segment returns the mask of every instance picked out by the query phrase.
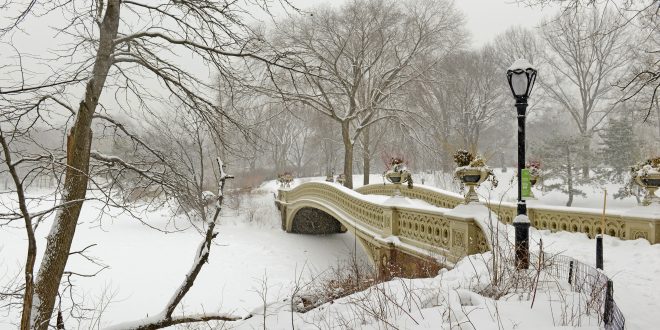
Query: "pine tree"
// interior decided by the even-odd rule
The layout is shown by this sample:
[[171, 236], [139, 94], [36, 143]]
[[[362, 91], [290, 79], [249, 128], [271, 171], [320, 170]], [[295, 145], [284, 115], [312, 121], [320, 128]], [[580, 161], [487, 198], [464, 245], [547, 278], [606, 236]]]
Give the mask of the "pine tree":
[[575, 195], [586, 196], [584, 192], [577, 188], [577, 184], [582, 184], [583, 180], [580, 174], [581, 165], [579, 161], [581, 149], [580, 137], [554, 137], [544, 140], [542, 148], [535, 152], [540, 158], [544, 169], [543, 176], [545, 182], [551, 182], [544, 187], [550, 190], [558, 190], [568, 195], [566, 206], [571, 206]]
[[602, 140], [598, 154], [604, 165], [608, 167], [604, 174], [605, 178], [618, 182], [622, 182], [628, 169], [638, 158], [639, 147], [633, 133], [633, 125], [631, 120], [625, 116], [620, 118], [611, 118], [606, 126], [600, 135]]

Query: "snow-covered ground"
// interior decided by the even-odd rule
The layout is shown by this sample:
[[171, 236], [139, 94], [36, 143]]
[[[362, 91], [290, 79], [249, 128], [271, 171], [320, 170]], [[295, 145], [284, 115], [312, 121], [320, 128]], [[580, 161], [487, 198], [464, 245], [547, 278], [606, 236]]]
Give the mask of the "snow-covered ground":
[[[220, 311], [244, 314], [261, 304], [260, 289], [265, 278], [268, 288], [268, 300], [276, 300], [289, 294], [289, 288], [295, 276], [318, 274], [350, 257], [355, 245], [354, 238], [348, 235], [314, 236], [287, 234], [280, 229], [279, 216], [274, 206], [272, 195], [262, 192], [242, 201], [242, 211], [228, 210], [222, 218], [216, 245], [212, 247], [209, 262], [203, 269], [194, 286], [184, 300], [185, 312]], [[182, 231], [166, 234], [149, 228], [126, 213], [120, 214], [107, 213], [99, 220], [99, 202], [92, 201], [85, 204], [71, 251], [77, 251], [91, 244], [97, 244], [86, 252], [110, 267], [92, 278], [72, 276], [78, 301], [91, 308], [110, 298], [111, 302], [104, 311], [101, 324], [105, 325], [140, 318], [160, 312], [192, 264], [195, 251], [202, 237], [179, 216], [176, 227]], [[23, 263], [27, 244], [24, 231], [18, 224], [15, 228], [0, 228], [0, 287], [16, 275]], [[140, 214], [149, 225], [160, 228], [175, 229], [170, 210], [163, 210]], [[66, 270], [84, 274], [94, 274], [100, 267], [75, 254], [70, 258]], [[0, 316], [0, 330], [16, 329], [17, 313]], [[44, 239], [50, 228], [50, 219], [39, 226], [36, 235], [39, 244], [38, 251], [43, 253]], [[249, 221], [249, 209], [256, 209], [253, 222]], [[85, 321], [79, 328], [87, 329], [88, 325]], [[358, 254], [364, 258], [363, 252], [358, 249]]]
[[[280, 229], [279, 216], [273, 205], [272, 191], [277, 185], [271, 181], [239, 204], [242, 211], [226, 210], [219, 228], [220, 235], [211, 251], [210, 262], [205, 267], [178, 312], [222, 311], [242, 315], [256, 311], [256, 315], [248, 320], [230, 325], [242, 329], [263, 328], [263, 317], [259, 314], [265, 284], [268, 305], [266, 322], [267, 329], [291, 329], [292, 315], [285, 299], [290, 297], [295, 277], [301, 273], [308, 277], [317, 275], [350, 256], [356, 242], [350, 234], [315, 236], [287, 234]], [[99, 220], [100, 202], [87, 202], [84, 208], [72, 250], [79, 250], [91, 244], [98, 244], [86, 251], [109, 267], [94, 277], [72, 277], [77, 301], [98, 310], [104, 309], [100, 323], [90, 324], [83, 319], [79, 325], [72, 317], [67, 320], [69, 328], [89, 329], [140, 318], [160, 312], [192, 262], [194, 251], [202, 236], [176, 216], [175, 227], [169, 209], [140, 213], [144, 221], [155, 227], [182, 230], [166, 234], [149, 228], [125, 213], [108, 212]], [[539, 295], [532, 310], [528, 299], [515, 297], [494, 301], [470, 291], [470, 283], [478, 273], [483, 277], [486, 270], [477, 263], [486, 256], [472, 256], [461, 262], [452, 271], [443, 271], [436, 279], [394, 280], [368, 292], [347, 297], [305, 314], [293, 314], [293, 322], [297, 329], [338, 328], [356, 328], [379, 329], [387, 327], [368, 314], [379, 306], [361, 303], [360, 295], [371, 294], [369, 301], [378, 302], [378, 292], [385, 291], [407, 303], [406, 308], [388, 306], [383, 313], [390, 316], [390, 326], [402, 329], [433, 329], [448, 328], [460, 322], [472, 322], [477, 329], [503, 328], [508, 329], [544, 329], [562, 325], [557, 299], [550, 290]], [[615, 298], [626, 318], [628, 329], [654, 329], [660, 321], [656, 299], [660, 294], [660, 245], [651, 245], [645, 240], [626, 241], [605, 237], [605, 271], [614, 281]], [[24, 261], [26, 244], [24, 232], [18, 225], [0, 228], [0, 288], [19, 272]], [[563, 253], [593, 265], [595, 261], [595, 242], [582, 234], [554, 233], [532, 230], [532, 238], [535, 243], [542, 237], [546, 251]], [[94, 273], [100, 267], [77, 255], [72, 255], [66, 269], [85, 274]], [[14, 329], [19, 310], [13, 308], [9, 313], [0, 315], [0, 329]], [[42, 244], [51, 224], [49, 219], [37, 229], [37, 241]], [[592, 194], [589, 202], [578, 206], [599, 205], [602, 195]], [[379, 176], [374, 175], [371, 182], [383, 182]], [[362, 182], [361, 177], [355, 176], [356, 187]], [[501, 187], [509, 183], [500, 176]], [[323, 178], [310, 178], [297, 181], [319, 180]], [[469, 329], [469, 323], [464, 323], [462, 328]], [[360, 258], [365, 256], [358, 246]]]

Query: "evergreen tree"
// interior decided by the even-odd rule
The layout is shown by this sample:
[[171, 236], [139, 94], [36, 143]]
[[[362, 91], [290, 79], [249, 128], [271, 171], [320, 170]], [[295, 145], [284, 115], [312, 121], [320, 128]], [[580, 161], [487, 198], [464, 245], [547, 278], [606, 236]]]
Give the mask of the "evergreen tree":
[[576, 187], [577, 185], [584, 183], [581, 175], [580, 175], [581, 163], [579, 162], [581, 149], [580, 137], [561, 137], [552, 137], [544, 141], [542, 147], [534, 152], [540, 159], [544, 170], [543, 172], [544, 182], [551, 183], [544, 186], [550, 190], [558, 190], [568, 195], [566, 206], [571, 206], [575, 195], [586, 197], [585, 193]]
[[618, 182], [623, 182], [628, 169], [638, 158], [639, 148], [633, 132], [633, 124], [631, 120], [625, 116], [620, 118], [610, 118], [608, 124], [600, 134], [601, 139], [600, 148], [598, 153], [602, 162], [607, 168], [603, 174], [605, 178]]

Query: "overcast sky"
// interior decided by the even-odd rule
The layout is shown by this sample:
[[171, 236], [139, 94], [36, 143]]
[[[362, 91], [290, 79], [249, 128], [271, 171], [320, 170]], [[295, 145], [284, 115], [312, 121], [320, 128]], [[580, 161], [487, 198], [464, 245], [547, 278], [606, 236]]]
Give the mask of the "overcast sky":
[[[515, 0], [454, 0], [455, 5], [464, 13], [467, 23], [467, 27], [472, 36], [472, 47], [479, 47], [492, 40], [497, 35], [511, 26], [518, 25], [533, 27], [537, 25], [544, 16], [549, 16], [553, 10], [548, 9], [523, 7], [518, 5]], [[18, 33], [9, 43], [0, 43], [0, 69], [5, 64], [11, 63], [15, 65], [17, 60], [17, 50], [24, 54], [35, 54], [39, 57], [53, 57], [52, 49], [57, 48], [62, 41], [62, 35], [56, 36], [54, 31], [49, 28], [49, 20], [61, 20], [61, 17], [48, 17], [32, 18], [31, 22], [23, 26], [23, 33]], [[23, 64], [31, 70], [27, 84], [41, 81], [42, 75], [51, 75], [60, 68], [47, 61], [41, 61], [26, 56], [22, 58]], [[304, 10], [323, 4], [338, 6], [347, 0], [289, 0], [295, 6]], [[207, 76], [212, 80], [218, 72], [209, 71], [209, 67], [198, 61], [193, 60], [182, 55], [182, 63], [193, 63], [194, 71], [202, 77]], [[16, 69], [10, 72], [0, 70], [0, 83], [0, 87], [12, 86], [19, 80], [18, 75], [22, 73]], [[255, 8], [254, 12], [248, 9], [258, 20], [272, 21], [273, 18]], [[276, 19], [285, 17], [285, 13], [283, 9], [272, 8], [276, 15]], [[77, 95], [71, 101], [75, 104]], [[271, 0], [275, 4], [279, 0]], [[154, 87], [160, 87], [154, 82]]]
[[[472, 35], [472, 45], [476, 47], [480, 46], [490, 41], [497, 35], [513, 25], [520, 25], [531, 28], [535, 26], [541, 21], [544, 16], [549, 16], [553, 13], [553, 8], [545, 8], [537, 7], [531, 8], [516, 4], [516, 0], [454, 0], [455, 5], [463, 12], [467, 21], [467, 27]], [[321, 4], [340, 4], [346, 0], [293, 0], [291, 1], [295, 6], [305, 9]]]

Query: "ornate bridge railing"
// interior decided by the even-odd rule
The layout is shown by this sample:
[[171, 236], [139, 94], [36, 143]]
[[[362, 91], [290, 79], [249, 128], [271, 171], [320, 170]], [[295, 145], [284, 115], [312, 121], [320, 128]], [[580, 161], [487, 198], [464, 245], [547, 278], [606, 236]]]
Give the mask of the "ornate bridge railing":
[[475, 219], [448, 208], [402, 204], [387, 196], [370, 196], [333, 184], [321, 182], [307, 182], [289, 190], [285, 189], [280, 190], [276, 201], [282, 217], [282, 228], [288, 232], [315, 234], [345, 231], [354, 232], [380, 272], [386, 273], [397, 267], [403, 275], [420, 276], [426, 271], [433, 272], [442, 265], [451, 266], [465, 255], [482, 252], [489, 249], [484, 233]]
[[[601, 224], [602, 210], [572, 207], [571, 208], [561, 207], [528, 205], [528, 215], [533, 227], [540, 229], [547, 229], [553, 231], [565, 231], [586, 233], [590, 238], [601, 233]], [[652, 205], [622, 211], [607, 211], [605, 215], [605, 234], [626, 240], [642, 238], [646, 239], [653, 244], [660, 243], [660, 208]], [[401, 195], [411, 198], [419, 199], [436, 206], [446, 208], [452, 208], [463, 203], [463, 196], [435, 188], [416, 185], [412, 190], [405, 187], [400, 188]], [[514, 203], [491, 201], [483, 203], [488, 207], [504, 222], [510, 224], [516, 213], [516, 207]], [[393, 195], [395, 187], [390, 184], [374, 184], [357, 188], [357, 192], [367, 195], [384, 195], [389, 196]]]

